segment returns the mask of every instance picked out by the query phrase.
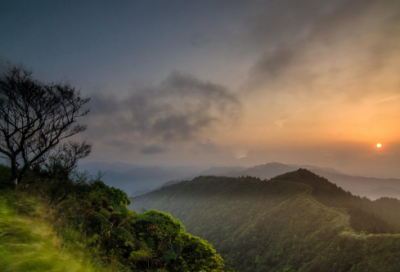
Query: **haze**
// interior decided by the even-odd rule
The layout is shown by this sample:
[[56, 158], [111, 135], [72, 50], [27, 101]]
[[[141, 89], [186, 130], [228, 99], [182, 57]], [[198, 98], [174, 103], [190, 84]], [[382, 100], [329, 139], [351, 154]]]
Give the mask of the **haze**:
[[262, 1], [3, 1], [0, 13], [0, 61], [3, 68], [7, 62], [32, 69], [33, 75], [43, 81], [67, 81], [91, 97], [91, 113], [81, 121], [90, 126], [82, 137], [93, 142], [93, 152], [86, 161], [122, 162], [145, 165], [250, 166], [274, 161], [332, 167], [347, 173], [381, 177], [400, 177], [400, 19], [400, 0], [311, 1], [296, 0]]

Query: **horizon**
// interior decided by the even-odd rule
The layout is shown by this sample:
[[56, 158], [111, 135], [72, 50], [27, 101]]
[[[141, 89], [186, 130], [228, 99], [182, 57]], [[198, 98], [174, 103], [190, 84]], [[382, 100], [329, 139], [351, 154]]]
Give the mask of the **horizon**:
[[[338, 172], [340, 174], [348, 176], [357, 177], [369, 178], [386, 179], [400, 179], [396, 177], [376, 176], [372, 176], [364, 175], [361, 173], [357, 173], [345, 172], [340, 169], [334, 168], [329, 166], [313, 165], [308, 164], [288, 163], [273, 161], [247, 166], [238, 164], [236, 165], [220, 165], [216, 164], [210, 165], [203, 164], [205, 165], [194, 164], [196, 165], [172, 164], [135, 164], [127, 163], [119, 161], [82, 161], [77, 166], [85, 170], [84, 166], [91, 164], [105, 164], [116, 165], [121, 164], [125, 166], [129, 166], [141, 168], [160, 168], [164, 169], [185, 168], [185, 167], [192, 168], [192, 170], [200, 171], [199, 174], [204, 171], [210, 170], [214, 168], [238, 168], [249, 169], [261, 166], [269, 165], [273, 164], [277, 164], [295, 167], [298, 167], [298, 169], [305, 169], [313, 173], [312, 169], [308, 169], [307, 167], [313, 168], [317, 168], [321, 170], [326, 170]], [[127, 171], [117, 170], [111, 170], [113, 171], [123, 173]], [[135, 168], [129, 168], [132, 170]]]
[[346, 174], [385, 178], [400, 178], [400, 21], [400, 2], [394, 0], [372, 1], [297, 0], [212, 1], [188, 2], [175, 0], [169, 2], [155, 1], [121, 1], [114, 3], [103, 1], [12, 1], [5, 2], [0, 13], [0, 32], [4, 40], [0, 45], [0, 72], [9, 64], [22, 66], [32, 70], [34, 78], [44, 82], [68, 82], [91, 98], [89, 115], [79, 120], [89, 128], [76, 139], [87, 139], [94, 144], [91, 155], [81, 162], [99, 161], [146, 165], [207, 166], [237, 166], [248, 167], [274, 162], [334, 168]]

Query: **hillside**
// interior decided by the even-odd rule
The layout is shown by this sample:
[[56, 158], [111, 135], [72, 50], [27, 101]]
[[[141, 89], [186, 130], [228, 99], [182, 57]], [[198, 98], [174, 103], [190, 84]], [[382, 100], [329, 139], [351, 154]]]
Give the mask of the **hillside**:
[[268, 181], [250, 177], [241, 177], [237, 178], [208, 176], [178, 183], [138, 197], [132, 198], [130, 207], [138, 210], [147, 209], [156, 209], [171, 213], [175, 217], [181, 220], [189, 232], [209, 240], [223, 256], [228, 266], [243, 271], [394, 271], [398, 271], [400, 267], [392, 262], [381, 261], [400, 257], [400, 236], [396, 234], [389, 234], [397, 228], [398, 217], [392, 214], [380, 215], [379, 210], [385, 211], [384, 205], [397, 201], [394, 210], [400, 211], [397, 200], [386, 199], [390, 202], [378, 203], [354, 196], [326, 180], [304, 169], [300, 169], [277, 177]]
[[289, 165], [275, 162], [256, 166], [246, 169], [222, 167], [220, 168], [212, 168], [202, 173], [202, 175], [225, 176], [231, 177], [250, 176], [262, 179], [270, 179], [276, 176], [289, 172], [295, 171], [300, 168], [309, 170], [316, 174], [324, 177], [339, 186], [355, 195], [365, 196], [373, 200], [383, 197], [393, 197], [400, 198], [399, 192], [393, 193], [393, 191], [379, 189], [382, 187], [387, 187], [391, 189], [400, 190], [400, 179], [389, 179], [348, 175], [331, 168], [326, 168], [308, 165]]
[[56, 233], [43, 218], [44, 208], [36, 199], [31, 197], [19, 198], [18, 202], [10, 203], [10, 199], [14, 199], [18, 196], [13, 192], [8, 192], [8, 197], [0, 196], [0, 271], [10, 271], [17, 272], [36, 271], [85, 272], [98, 271], [103, 272], [116, 270], [99, 263], [93, 263], [89, 254], [83, 250], [81, 242], [75, 241], [71, 243], [59, 237]]
[[[386, 179], [367, 177], [346, 175], [332, 168], [327, 168], [308, 165], [289, 165], [276, 162], [259, 165], [250, 168], [238, 167], [212, 167], [203, 171], [197, 167], [148, 167], [118, 162], [111, 163], [99, 162], [83, 163], [77, 168], [81, 171], [88, 171], [88, 173], [95, 176], [100, 169], [105, 175], [101, 178], [107, 185], [115, 187], [125, 191], [128, 195], [132, 197], [184, 180], [192, 179], [198, 176], [224, 176], [231, 177], [250, 176], [262, 179], [269, 179], [285, 173], [295, 171], [301, 167], [326, 178], [346, 190], [351, 192], [355, 195], [365, 196], [374, 200], [383, 197], [392, 197], [400, 199], [400, 193], [396, 190], [400, 190], [400, 179]], [[383, 190], [382, 187], [388, 187]]]
[[10, 168], [0, 165], [0, 271], [26, 272], [31, 271], [84, 271], [137, 272], [141, 271], [174, 272], [200, 271], [215, 272], [223, 272], [223, 260], [210, 243], [186, 232], [185, 228], [179, 220], [164, 212], [152, 210], [140, 213], [126, 208], [130, 201], [124, 191], [105, 185], [102, 181], [85, 179], [77, 180], [58, 180], [54, 177], [46, 178], [45, 172], [29, 172], [25, 179], [27, 183], [23, 184], [16, 190], [10, 190], [13, 186], [10, 182]]

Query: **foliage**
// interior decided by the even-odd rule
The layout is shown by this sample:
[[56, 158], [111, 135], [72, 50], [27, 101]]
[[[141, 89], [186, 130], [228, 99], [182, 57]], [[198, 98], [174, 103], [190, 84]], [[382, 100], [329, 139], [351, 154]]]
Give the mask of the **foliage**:
[[0, 164], [0, 190], [5, 189], [10, 189], [14, 187], [11, 176], [11, 173], [10, 168]]
[[77, 250], [72, 251], [67, 249], [63, 240], [57, 237], [53, 230], [46, 223], [40, 216], [43, 212], [43, 207], [36, 198], [24, 196], [10, 191], [2, 191], [0, 197], [0, 271], [26, 272], [29, 271], [55, 271], [66, 272], [117, 271], [111, 267], [106, 267], [99, 263], [93, 263], [88, 255], [81, 251]]
[[[351, 215], [350, 220], [351, 227], [355, 230], [359, 232], [363, 231], [369, 233], [391, 233], [397, 226], [386, 221], [386, 217], [384, 212], [376, 212], [376, 210], [379, 206], [379, 202], [374, 202], [366, 198], [362, 198], [345, 191], [341, 188], [322, 177], [320, 177], [309, 171], [304, 169], [300, 169], [297, 171], [288, 173], [278, 176], [271, 180], [288, 180], [307, 185], [312, 188], [312, 196], [317, 200], [328, 207], [343, 208]], [[400, 215], [396, 216], [400, 219]]]
[[[326, 180], [306, 170], [299, 170], [267, 181], [249, 177], [230, 178], [224, 177], [201, 177], [162, 188], [158, 190], [132, 199], [131, 207], [135, 209], [158, 209], [170, 213], [184, 223], [188, 231], [205, 238], [214, 244], [227, 263], [226, 270], [235, 269], [242, 271], [399, 271], [398, 265], [392, 261], [400, 257], [400, 236], [388, 234], [394, 227], [378, 212], [377, 207], [383, 207], [392, 201], [387, 199], [372, 201], [354, 196]], [[380, 240], [384, 246], [377, 246]], [[381, 232], [387, 234], [369, 234]]]
[[[130, 204], [130, 199], [123, 191], [106, 185], [100, 180], [88, 180], [84, 174], [73, 180], [60, 179], [62, 182], [55, 180], [54, 184], [69, 192], [63, 201], [55, 201], [57, 194], [44, 180], [25, 192], [13, 192], [8, 199], [8, 204], [21, 214], [28, 214], [36, 216], [30, 209], [37, 206], [28, 204], [30, 199], [43, 202], [48, 212], [37, 213], [50, 222], [64, 242], [64, 248], [76, 252], [89, 252], [95, 261], [105, 267], [113, 267], [119, 271], [125, 270], [136, 271], [172, 271], [176, 272], [199, 271], [206, 271], [213, 272], [222, 271], [223, 263], [222, 258], [208, 242], [187, 233], [179, 220], [175, 219], [169, 214], [152, 210], [141, 214], [128, 210], [126, 206]], [[39, 194], [42, 198], [33, 198], [26, 194]], [[39, 179], [41, 173], [37, 176], [32, 172], [30, 178]], [[30, 250], [30, 241], [28, 238], [27, 243], [27, 255]], [[0, 194], [6, 194], [6, 191], [0, 190]], [[46, 251], [40, 248], [38, 254]], [[9, 263], [3, 265], [8, 267]]]

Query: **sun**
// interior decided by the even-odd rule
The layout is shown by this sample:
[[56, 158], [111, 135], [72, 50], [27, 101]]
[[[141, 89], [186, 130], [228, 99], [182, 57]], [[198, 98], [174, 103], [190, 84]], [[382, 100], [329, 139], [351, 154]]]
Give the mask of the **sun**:
[[376, 145], [379, 149], [380, 147], [381, 149], [382, 145], [381, 143], [377, 143]]

